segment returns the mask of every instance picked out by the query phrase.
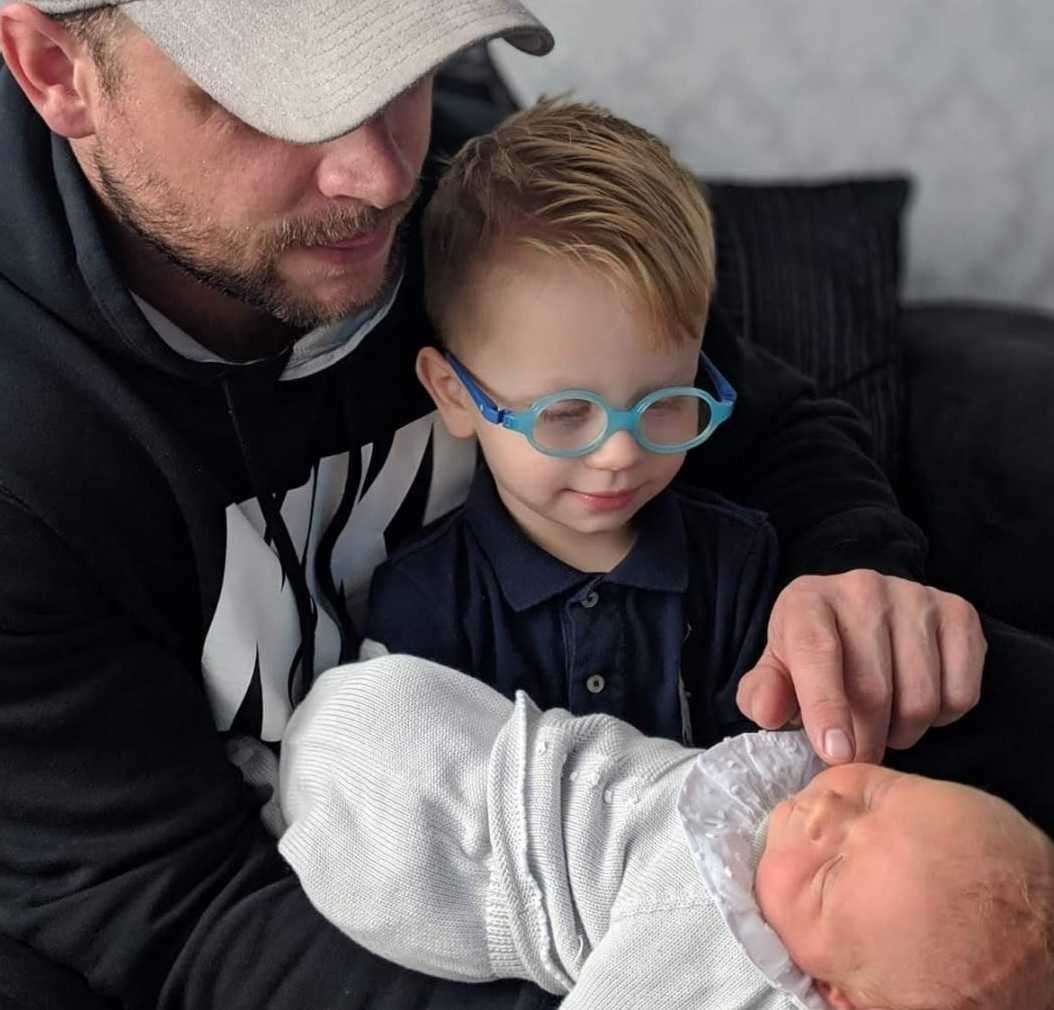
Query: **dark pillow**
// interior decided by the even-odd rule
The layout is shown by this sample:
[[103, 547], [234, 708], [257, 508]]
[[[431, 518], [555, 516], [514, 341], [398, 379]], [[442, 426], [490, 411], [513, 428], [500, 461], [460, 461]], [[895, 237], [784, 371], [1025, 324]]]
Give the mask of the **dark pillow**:
[[911, 190], [907, 177], [893, 176], [808, 183], [705, 182], [714, 214], [718, 253], [718, 287], [716, 306], [738, 327], [744, 338], [767, 348], [817, 381], [819, 392], [849, 401], [871, 422], [877, 459], [892, 479], [897, 472], [902, 424], [903, 396], [897, 335], [901, 249], [901, 221]]

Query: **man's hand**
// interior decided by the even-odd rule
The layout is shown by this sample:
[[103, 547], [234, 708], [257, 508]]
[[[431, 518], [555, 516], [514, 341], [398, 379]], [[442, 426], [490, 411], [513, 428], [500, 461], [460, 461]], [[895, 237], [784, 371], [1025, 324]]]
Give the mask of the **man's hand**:
[[775, 729], [800, 719], [818, 755], [829, 764], [858, 761], [880, 762], [887, 746], [900, 750], [912, 746], [930, 727], [953, 723], [978, 703], [986, 644], [976, 610], [962, 598], [916, 583], [865, 569], [832, 576], [801, 576], [789, 584], [777, 599], [770, 619], [768, 644], [758, 664], [742, 678], [736, 699], [742, 712], [761, 727]]

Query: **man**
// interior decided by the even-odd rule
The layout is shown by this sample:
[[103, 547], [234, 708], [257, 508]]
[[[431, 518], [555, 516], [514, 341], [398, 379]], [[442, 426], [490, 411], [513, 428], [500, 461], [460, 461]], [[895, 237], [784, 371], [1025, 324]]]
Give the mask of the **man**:
[[[82, 975], [94, 991], [128, 1007], [535, 1007], [546, 999], [528, 986], [462, 987], [399, 971], [346, 942], [313, 911], [258, 820], [258, 803], [225, 753], [224, 740], [247, 734], [277, 746], [288, 715], [316, 672], [356, 654], [356, 615], [372, 569], [401, 538], [460, 502], [475, 462], [442, 434], [413, 378], [413, 355], [427, 337], [413, 237], [416, 188], [428, 150], [432, 70], [469, 43], [501, 35], [531, 53], [549, 49], [549, 33], [514, 0], [132, 0], [96, 10], [94, 0], [42, 0], [0, 7], [0, 374], [0, 933], [19, 942], [21, 979]], [[698, 463], [697, 478], [769, 510], [785, 544], [789, 583], [774, 609], [768, 650], [739, 689], [742, 711], [765, 726], [800, 716], [825, 760], [875, 759], [970, 711], [978, 697], [984, 645], [976, 615], [963, 601], [917, 584], [926, 547], [863, 452], [859, 422], [841, 405], [814, 400], [804, 381], [714, 327], [706, 347], [741, 392], [734, 433]], [[54, 985], [72, 1001], [89, 997], [67, 976]], [[753, 478], [732, 462], [749, 453]]]

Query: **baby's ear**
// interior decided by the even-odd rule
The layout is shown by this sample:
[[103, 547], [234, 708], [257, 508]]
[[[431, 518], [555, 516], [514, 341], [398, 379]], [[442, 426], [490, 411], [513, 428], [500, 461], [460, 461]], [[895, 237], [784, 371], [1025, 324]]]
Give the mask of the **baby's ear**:
[[424, 347], [419, 351], [416, 361], [416, 371], [418, 378], [434, 402], [450, 434], [457, 438], [469, 438], [475, 434], [475, 408], [458, 378], [440, 350], [433, 347]]
[[823, 980], [815, 980], [814, 985], [823, 1000], [831, 1010], [879, 1010], [879, 1008], [865, 1006], [856, 1002], [841, 988]]

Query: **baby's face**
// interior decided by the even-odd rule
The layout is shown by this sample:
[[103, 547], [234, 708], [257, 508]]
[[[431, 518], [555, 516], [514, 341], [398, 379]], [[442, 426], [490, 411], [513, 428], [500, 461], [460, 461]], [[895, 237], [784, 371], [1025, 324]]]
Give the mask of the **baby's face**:
[[802, 792], [778, 805], [771, 816], [765, 849], [757, 870], [755, 885], [760, 908], [801, 969], [813, 977], [830, 1005], [840, 1008], [860, 1007], [860, 982], [877, 980], [910, 1000], [921, 994], [922, 981], [934, 977], [933, 950], [949, 901], [981, 857], [977, 840], [993, 822], [1007, 820], [1010, 808], [986, 794], [950, 783], [902, 774], [872, 765], [854, 764], [824, 770]]

